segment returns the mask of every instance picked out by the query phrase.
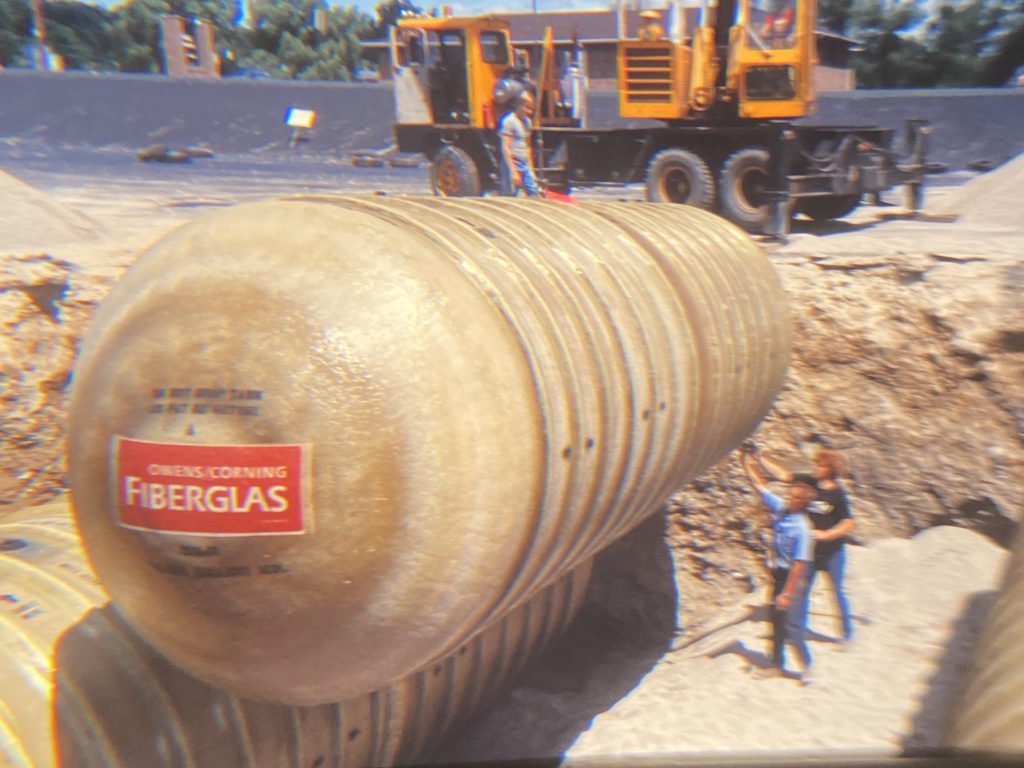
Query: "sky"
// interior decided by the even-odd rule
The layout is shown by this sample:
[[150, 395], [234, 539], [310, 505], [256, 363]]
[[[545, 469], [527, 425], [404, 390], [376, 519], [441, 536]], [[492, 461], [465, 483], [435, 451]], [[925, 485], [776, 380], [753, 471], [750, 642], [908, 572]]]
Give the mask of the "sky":
[[[413, 0], [414, 4], [428, 11], [435, 7], [446, 5], [451, 6], [455, 15], [481, 15], [487, 13], [516, 12], [528, 12], [534, 10], [541, 12], [568, 10], [607, 9], [613, 0], [453, 0], [436, 2], [424, 0]], [[374, 14], [376, 6], [382, 0], [327, 0], [332, 5], [353, 5], [370, 15]], [[107, 7], [123, 4], [126, 0], [86, 0], [92, 4]], [[651, 0], [650, 5], [663, 5], [665, 0]]]

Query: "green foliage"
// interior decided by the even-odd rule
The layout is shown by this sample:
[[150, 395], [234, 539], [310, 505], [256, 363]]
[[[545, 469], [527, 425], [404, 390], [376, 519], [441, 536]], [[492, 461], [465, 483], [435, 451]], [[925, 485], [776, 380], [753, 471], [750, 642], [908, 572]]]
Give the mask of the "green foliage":
[[927, 14], [925, 2], [877, 0], [818, 0], [819, 27], [859, 40], [864, 46], [855, 63], [857, 85], [862, 88], [935, 87], [962, 87], [1003, 84], [1024, 57], [1024, 2], [1017, 0], [1016, 7], [1002, 0], [948, 0]]
[[929, 24], [929, 37], [933, 40], [931, 65], [927, 85], [934, 86], [965, 86], [980, 83], [986, 55], [992, 50], [993, 35], [999, 30], [1002, 13], [1001, 5], [981, 0], [972, 0], [959, 6], [944, 5], [940, 8], [938, 17]]
[[854, 32], [854, 37], [862, 41], [864, 50], [857, 59], [856, 74], [858, 86], [868, 88], [882, 87], [887, 88], [917, 85], [922, 75], [922, 68], [927, 67], [927, 52], [923, 43], [909, 33], [923, 20], [925, 15], [921, 8], [908, 0], [891, 5], [883, 0], [856, 0], [851, 7], [849, 22]]
[[[171, 13], [187, 20], [197, 18], [213, 25], [215, 43], [225, 75], [243, 66], [263, 70], [277, 78], [345, 80], [359, 64], [360, 40], [371, 36], [374, 19], [349, 7], [328, 6], [325, 0], [253, 0], [251, 23], [247, 28], [238, 24], [236, 0], [129, 0], [109, 10], [73, 0], [54, 0], [44, 3], [48, 46], [63, 57], [67, 68], [159, 73], [163, 68], [159, 23], [160, 16]], [[0, 65], [20, 64], [21, 47], [30, 40], [30, 0], [0, 0]], [[394, 0], [390, 5], [406, 8], [405, 0]]]
[[0, 66], [10, 66], [18, 61], [22, 44], [28, 40], [30, 24], [30, 16], [28, 4], [23, 0], [0, 0]]
[[852, 7], [850, 0], [818, 0], [818, 27], [844, 36], [849, 33], [851, 24], [850, 18]]
[[[163, 67], [159, 36], [159, 17], [167, 13], [211, 22], [224, 75], [243, 67], [262, 70], [277, 78], [346, 80], [359, 65], [360, 40], [386, 38], [388, 27], [404, 14], [422, 12], [411, 0], [386, 0], [375, 7], [375, 19], [348, 6], [327, 5], [326, 0], [252, 0], [250, 24], [240, 26], [236, 0], [128, 0], [108, 10], [75, 0], [44, 0], [48, 46], [63, 56], [66, 67], [131, 72], [161, 72]], [[1024, 0], [943, 0], [937, 7], [921, 0], [818, 0], [819, 27], [861, 41], [864, 50], [855, 58], [858, 87], [939, 87], [1005, 84], [1024, 62]], [[22, 47], [31, 40], [30, 0], [0, 0], [0, 66], [24, 66]]]
[[418, 15], [424, 11], [409, 0], [387, 0], [376, 5], [375, 10], [376, 21], [370, 27], [362, 39], [384, 39], [388, 33], [388, 28], [404, 15]]
[[254, 0], [252, 7], [252, 27], [247, 36], [248, 47], [241, 46], [236, 59], [240, 66], [262, 69], [272, 76], [308, 80], [348, 80], [359, 62], [359, 39], [372, 27], [372, 19], [350, 7], [331, 7], [319, 0]]
[[1020, 0], [1016, 5], [1011, 5], [1007, 8], [999, 29], [992, 37], [992, 52], [983, 63], [980, 78], [980, 85], [999, 86], [1007, 84], [1020, 67], [1024, 67], [1024, 0]]
[[44, 13], [48, 46], [61, 54], [66, 68], [79, 69], [109, 70], [116, 67], [116, 62], [112, 54], [114, 38], [111, 14], [107, 10], [94, 6], [68, 0], [59, 0], [46, 5]]

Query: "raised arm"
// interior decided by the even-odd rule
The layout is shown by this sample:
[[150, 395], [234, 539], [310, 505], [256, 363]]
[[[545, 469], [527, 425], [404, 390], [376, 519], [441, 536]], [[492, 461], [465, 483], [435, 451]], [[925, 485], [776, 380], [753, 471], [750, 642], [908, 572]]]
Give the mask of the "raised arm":
[[754, 455], [743, 451], [741, 454], [741, 463], [749, 481], [754, 488], [761, 494], [769, 492], [767, 484], [760, 472], [760, 463]]
[[794, 473], [777, 462], [769, 458], [760, 451], [755, 449], [753, 455], [760, 466], [773, 479], [788, 483], [793, 481]]

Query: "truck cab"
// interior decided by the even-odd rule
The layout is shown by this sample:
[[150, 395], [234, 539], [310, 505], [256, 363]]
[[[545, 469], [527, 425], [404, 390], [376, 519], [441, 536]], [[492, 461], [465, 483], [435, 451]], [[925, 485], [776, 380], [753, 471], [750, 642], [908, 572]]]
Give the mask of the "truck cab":
[[495, 124], [493, 92], [495, 85], [513, 65], [513, 53], [506, 22], [494, 16], [468, 18], [444, 18], [424, 17], [402, 18], [391, 30], [390, 43], [395, 85], [396, 113], [399, 123], [493, 128]]
[[[527, 51], [512, 48], [507, 19], [491, 15], [479, 17], [404, 16], [390, 31], [390, 53], [393, 70], [397, 144], [405, 151], [423, 152], [431, 159], [433, 191], [440, 195], [475, 195], [496, 188], [499, 148], [495, 130], [501, 117], [511, 108], [517, 95], [527, 89], [535, 93], [537, 108], [533, 125], [577, 128], [582, 125], [583, 84], [560, 80], [555, 70], [554, 47], [548, 39], [537, 82], [531, 82]], [[542, 131], [538, 131], [536, 153], [542, 164], [553, 153], [545, 151]], [[576, 66], [577, 79], [583, 79]]]

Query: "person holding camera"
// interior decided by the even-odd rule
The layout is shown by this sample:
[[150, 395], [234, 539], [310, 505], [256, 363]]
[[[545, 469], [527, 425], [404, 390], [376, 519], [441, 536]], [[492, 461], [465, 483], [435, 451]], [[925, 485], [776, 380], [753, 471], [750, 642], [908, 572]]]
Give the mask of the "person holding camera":
[[806, 478], [795, 477], [785, 499], [771, 492], [760, 472], [759, 462], [746, 447], [741, 452], [741, 462], [748, 479], [771, 514], [772, 540], [772, 599], [769, 609], [772, 626], [771, 667], [766, 674], [773, 676], [790, 676], [785, 666], [785, 647], [787, 643], [794, 648], [801, 667], [798, 677], [804, 685], [810, 683], [812, 658], [804, 636], [806, 614], [802, 609], [806, 577], [813, 558], [813, 544], [810, 525], [806, 516], [808, 506], [816, 497], [815, 490]]

